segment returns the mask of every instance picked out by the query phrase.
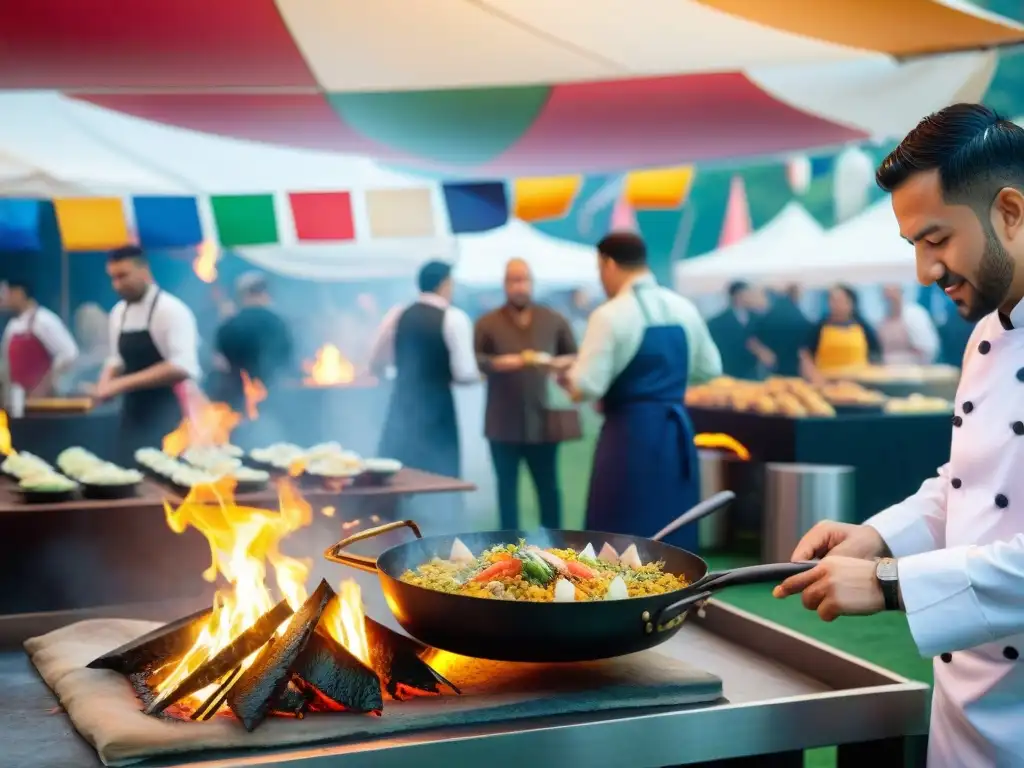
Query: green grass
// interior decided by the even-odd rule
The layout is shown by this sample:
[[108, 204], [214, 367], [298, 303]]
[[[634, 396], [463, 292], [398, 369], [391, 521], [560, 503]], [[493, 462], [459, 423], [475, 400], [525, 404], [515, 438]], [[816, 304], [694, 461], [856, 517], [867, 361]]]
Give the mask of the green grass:
[[[832, 623], [825, 623], [813, 612], [804, 609], [798, 598], [778, 600], [771, 596], [772, 585], [749, 585], [729, 589], [721, 593], [720, 599], [730, 604], [909, 678], [932, 684], [932, 660], [921, 658], [911, 637], [904, 614], [881, 614], [870, 617], [839, 619]], [[569, 528], [583, 528], [589, 478], [598, 420], [588, 413], [584, 439], [562, 445], [559, 469], [563, 495], [564, 525]], [[540, 525], [534, 489], [525, 471], [520, 478], [523, 525]], [[836, 765], [835, 749], [820, 749], [806, 752], [805, 764], [808, 768], [831, 768]], [[751, 559], [717, 555], [706, 558], [713, 569], [733, 567], [753, 563]]]

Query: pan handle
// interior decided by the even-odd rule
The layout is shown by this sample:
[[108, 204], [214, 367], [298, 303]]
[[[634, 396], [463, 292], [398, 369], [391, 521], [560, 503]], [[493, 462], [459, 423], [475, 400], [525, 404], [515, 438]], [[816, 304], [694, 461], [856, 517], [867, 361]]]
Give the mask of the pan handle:
[[727, 506], [736, 498], [736, 493], [726, 490], [717, 493], [694, 506], [650, 538], [654, 541], [659, 541], [679, 529]]
[[416, 523], [410, 520], [392, 522], [372, 528], [357, 532], [325, 550], [324, 557], [329, 561], [345, 565], [363, 571], [373, 573], [377, 572], [377, 562], [375, 558], [343, 552], [343, 550], [357, 542], [375, 537], [406, 527], [412, 530], [417, 538], [423, 537]]
[[688, 593], [684, 598], [661, 609], [656, 617], [655, 626], [661, 631], [677, 624], [676, 620], [695, 604], [707, 600], [714, 592], [729, 586], [777, 581], [782, 581], [790, 577], [809, 570], [817, 565], [817, 561], [763, 564], [709, 573], [686, 589]]

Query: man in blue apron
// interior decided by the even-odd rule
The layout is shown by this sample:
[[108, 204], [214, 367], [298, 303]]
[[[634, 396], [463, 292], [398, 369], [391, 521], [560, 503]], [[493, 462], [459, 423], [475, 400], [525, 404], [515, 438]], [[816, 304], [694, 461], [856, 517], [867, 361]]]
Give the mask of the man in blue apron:
[[380, 456], [397, 459], [407, 466], [449, 477], [460, 477], [459, 433], [451, 384], [479, 383], [481, 379], [475, 356], [472, 322], [464, 312], [450, 305], [452, 292], [451, 269], [447, 263], [432, 260], [421, 269], [418, 280], [420, 295], [411, 305], [391, 312], [385, 317], [371, 353], [371, 369], [380, 377], [389, 367], [395, 370], [393, 389], [379, 449]]
[[[702, 382], [721, 375], [721, 357], [702, 318], [692, 302], [658, 284], [648, 268], [645, 242], [633, 233], [611, 233], [597, 245], [601, 280], [609, 300], [592, 313], [576, 361], [562, 380], [575, 401], [598, 401], [605, 418], [596, 449], [587, 508], [586, 527], [591, 530], [649, 536], [699, 501], [699, 474], [693, 429], [683, 403], [688, 382]], [[697, 525], [678, 530], [667, 541], [690, 551], [697, 549]]]
[[174, 388], [198, 377], [198, 334], [195, 316], [181, 300], [163, 291], [155, 284], [144, 252], [134, 245], [112, 251], [108, 258], [107, 271], [114, 289], [122, 299], [111, 311], [110, 320], [112, 357], [105, 365], [93, 395], [100, 401], [122, 396], [118, 438], [118, 460], [130, 467], [136, 449], [143, 447], [160, 447], [163, 437], [178, 426], [183, 414]]

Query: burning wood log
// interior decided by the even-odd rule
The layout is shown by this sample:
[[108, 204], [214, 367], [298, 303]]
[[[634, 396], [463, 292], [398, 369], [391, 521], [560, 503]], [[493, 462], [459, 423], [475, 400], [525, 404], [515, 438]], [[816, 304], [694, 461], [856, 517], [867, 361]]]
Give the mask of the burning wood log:
[[207, 608], [160, 627], [93, 660], [86, 667], [93, 669], [108, 669], [126, 676], [141, 672], [149, 673], [153, 667], [164, 663], [167, 659], [180, 656], [194, 644], [211, 613], [211, 609]]
[[301, 680], [293, 677], [272, 707], [271, 714], [279, 716], [292, 717], [303, 719], [309, 706], [309, 699], [306, 693], [300, 688]]
[[266, 645], [281, 624], [292, 615], [292, 610], [286, 601], [281, 601], [270, 611], [262, 616], [256, 623], [241, 634], [214, 656], [202, 664], [171, 690], [162, 692], [146, 709], [146, 714], [157, 714], [178, 701], [216, 682], [242, 663], [250, 655]]
[[306, 647], [295, 662], [294, 669], [297, 686], [308, 694], [310, 712], [333, 712], [380, 713], [383, 708], [383, 701], [380, 680], [375, 672], [364, 664], [352, 653], [319, 628], [311, 637]]
[[255, 660], [229, 692], [227, 698], [228, 705], [249, 732], [254, 730], [268, 714], [274, 701], [279, 697], [290, 679], [292, 666], [305, 648], [314, 631], [327, 604], [335, 594], [326, 581], [322, 582], [293, 616], [284, 634], [264, 646]]
[[364, 618], [372, 666], [388, 694], [394, 699], [399, 701], [426, 695], [440, 695], [443, 686], [457, 694], [461, 694], [458, 688], [439, 674], [420, 657], [428, 649], [416, 641], [392, 630], [368, 617]]

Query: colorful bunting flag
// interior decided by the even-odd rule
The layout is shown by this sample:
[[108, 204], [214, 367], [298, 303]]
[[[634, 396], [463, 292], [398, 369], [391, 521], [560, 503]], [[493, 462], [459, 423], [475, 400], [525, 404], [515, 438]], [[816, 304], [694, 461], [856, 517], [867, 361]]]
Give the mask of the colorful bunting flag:
[[435, 221], [431, 192], [429, 188], [370, 189], [366, 193], [366, 200], [371, 236], [375, 238], [410, 238], [431, 237], [436, 234]]
[[0, 251], [39, 251], [41, 247], [39, 228], [40, 208], [41, 204], [40, 200], [8, 199], [0, 198]]
[[228, 195], [211, 197], [211, 204], [218, 231], [218, 242], [225, 247], [273, 244], [278, 242], [278, 232], [273, 195]]
[[443, 184], [443, 191], [449, 218], [451, 232], [455, 234], [483, 232], [503, 226], [508, 221], [508, 202], [504, 182], [461, 182]]
[[638, 232], [639, 228], [634, 209], [630, 204], [625, 195], [620, 195], [615, 204], [612, 211], [611, 218], [610, 227], [612, 231], [623, 232]]
[[131, 242], [124, 212], [123, 203], [120, 198], [67, 198], [54, 200], [57, 221], [64, 251], [100, 251], [113, 249]]
[[289, 199], [298, 240], [303, 241], [350, 241], [355, 239], [355, 228], [350, 194], [346, 192], [320, 192], [316, 193], [289, 193]]
[[514, 216], [528, 222], [562, 218], [569, 212], [580, 189], [583, 181], [581, 176], [518, 178], [513, 182]]
[[691, 166], [680, 166], [668, 168], [634, 171], [627, 174], [625, 182], [623, 196], [630, 206], [636, 210], [673, 210], [681, 207], [687, 199], [695, 177], [695, 168]]
[[141, 196], [132, 199], [139, 244], [145, 248], [155, 249], [192, 247], [203, 241], [202, 227], [196, 198], [184, 196]]
[[732, 177], [725, 215], [719, 241], [719, 247], [725, 247], [736, 243], [748, 236], [753, 229], [749, 209], [743, 177], [737, 174]]

